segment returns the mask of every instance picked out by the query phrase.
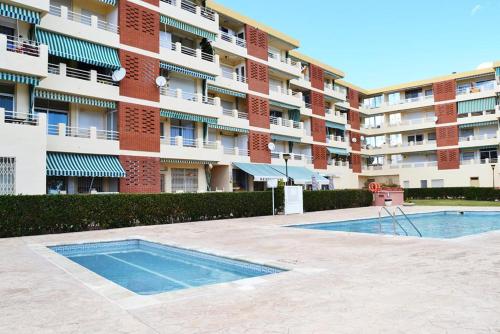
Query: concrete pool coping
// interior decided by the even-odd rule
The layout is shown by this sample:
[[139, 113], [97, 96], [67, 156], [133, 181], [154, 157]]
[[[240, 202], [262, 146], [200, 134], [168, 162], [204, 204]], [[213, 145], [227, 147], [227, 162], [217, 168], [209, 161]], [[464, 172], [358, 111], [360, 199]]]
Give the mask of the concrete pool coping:
[[[0, 307], [3, 315], [0, 319], [0, 332], [76, 332], [185, 333], [242, 332], [311, 333], [414, 332], [439, 333], [447, 331], [478, 333], [500, 332], [500, 321], [497, 315], [500, 304], [500, 250], [500, 231], [495, 231], [453, 239], [436, 239], [287, 228], [282, 226], [318, 222], [330, 222], [374, 217], [378, 211], [374, 207], [309, 213], [303, 215], [247, 218], [228, 220], [154, 226], [6, 239], [0, 239], [0, 250], [4, 256], [0, 258]], [[51, 245], [128, 239], [137, 238], [159, 243], [290, 270], [277, 274], [147, 296], [139, 296], [93, 273], [45, 247]], [[410, 207], [405, 209], [409, 214], [448, 210], [479, 211], [500, 211], [500, 208]]]

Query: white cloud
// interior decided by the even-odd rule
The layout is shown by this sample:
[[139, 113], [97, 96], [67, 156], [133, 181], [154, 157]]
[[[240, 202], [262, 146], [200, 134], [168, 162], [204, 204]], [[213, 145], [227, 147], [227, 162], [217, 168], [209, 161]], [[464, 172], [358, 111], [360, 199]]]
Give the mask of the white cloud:
[[475, 5], [472, 9], [470, 13], [471, 16], [474, 16], [480, 9], [481, 11], [482, 6], [480, 4], [476, 4], [478, 5]]

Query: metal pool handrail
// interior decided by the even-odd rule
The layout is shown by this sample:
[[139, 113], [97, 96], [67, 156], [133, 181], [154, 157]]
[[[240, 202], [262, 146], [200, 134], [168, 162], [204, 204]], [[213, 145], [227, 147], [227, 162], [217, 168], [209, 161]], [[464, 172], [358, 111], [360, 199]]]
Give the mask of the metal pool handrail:
[[396, 211], [399, 210], [408, 221], [412, 227], [416, 230], [419, 236], [422, 237], [422, 235], [418, 228], [415, 225], [411, 220], [401, 208], [397, 206], [394, 210], [394, 219], [396, 219]]
[[397, 220], [395, 217], [395, 214], [391, 214], [389, 210], [384, 206], [380, 208], [379, 213], [379, 217], [378, 221], [379, 225], [379, 233], [382, 234], [382, 230], [381, 215], [383, 210], [387, 212], [392, 219], [393, 223], [393, 234], [396, 235], [396, 223], [405, 233], [407, 237], [408, 235], [408, 233], [404, 228]]

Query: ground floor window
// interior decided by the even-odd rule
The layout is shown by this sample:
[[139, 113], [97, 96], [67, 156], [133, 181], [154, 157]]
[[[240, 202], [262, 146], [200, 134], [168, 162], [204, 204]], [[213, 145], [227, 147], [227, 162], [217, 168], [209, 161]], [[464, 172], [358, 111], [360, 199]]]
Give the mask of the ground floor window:
[[165, 174], [160, 174], [160, 192], [163, 193], [165, 192]]
[[171, 170], [172, 184], [172, 192], [198, 192], [198, 169], [186, 169], [174, 168]]
[[77, 183], [77, 193], [90, 193], [94, 191], [101, 192], [103, 192], [103, 178], [97, 177], [96, 178], [90, 177], [79, 177]]
[[11, 195], [15, 194], [15, 179], [16, 165], [15, 158], [7, 157], [0, 157], [0, 195]]
[[233, 169], [233, 174], [232, 172], [233, 178], [233, 191], [247, 191], [248, 189], [248, 174], [243, 171], [239, 169]]

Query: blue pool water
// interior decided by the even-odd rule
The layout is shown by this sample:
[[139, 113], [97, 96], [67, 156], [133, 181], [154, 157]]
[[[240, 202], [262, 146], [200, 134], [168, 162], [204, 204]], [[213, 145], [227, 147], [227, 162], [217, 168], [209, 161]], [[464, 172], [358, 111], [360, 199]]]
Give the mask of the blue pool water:
[[225, 282], [282, 272], [284, 270], [231, 259], [136, 239], [111, 242], [103, 242], [55, 246], [49, 247], [54, 251], [64, 256], [107, 279], [140, 295], [148, 295], [199, 286]]
[[[496, 230], [500, 230], [500, 212], [444, 211], [424, 214], [413, 214], [408, 216], [421, 233], [423, 237], [434, 238], [454, 238]], [[314, 224], [296, 225], [289, 227], [312, 229], [335, 231], [366, 233], [380, 233], [380, 227], [378, 218], [367, 219], [338, 222]], [[418, 236], [417, 232], [403, 216], [397, 216], [397, 220], [401, 223], [402, 228], [396, 225], [396, 233], [400, 235], [406, 235], [405, 231], [411, 236]], [[392, 218], [388, 217], [381, 218], [382, 234], [393, 234], [394, 228]]]

